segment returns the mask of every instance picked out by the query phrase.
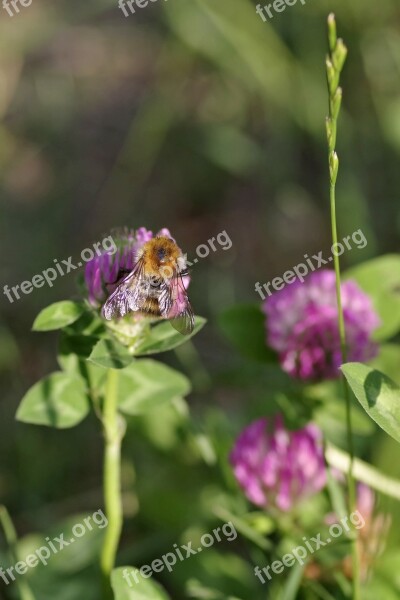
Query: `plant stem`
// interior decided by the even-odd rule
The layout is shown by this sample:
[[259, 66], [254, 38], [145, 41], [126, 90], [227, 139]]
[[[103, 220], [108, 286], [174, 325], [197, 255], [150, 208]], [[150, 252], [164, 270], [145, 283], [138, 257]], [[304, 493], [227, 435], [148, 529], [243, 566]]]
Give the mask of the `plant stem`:
[[105, 534], [101, 556], [101, 565], [104, 581], [104, 592], [105, 598], [111, 597], [110, 577], [114, 566], [120, 537], [122, 529], [123, 517], [121, 493], [121, 446], [123, 434], [122, 422], [117, 409], [118, 392], [118, 370], [109, 369], [107, 376], [103, 415], [103, 421], [105, 441], [104, 470], [104, 489], [105, 511], [108, 522]]
[[[331, 13], [328, 18], [328, 34], [330, 53], [326, 62], [329, 96], [329, 116], [327, 120], [327, 133], [329, 152], [330, 189], [330, 202], [331, 222], [333, 247], [337, 248], [338, 237], [337, 232], [336, 203], [336, 184], [339, 166], [339, 161], [336, 152], [337, 124], [341, 106], [342, 91], [339, 86], [340, 76], [347, 54], [347, 50], [342, 41], [337, 39], [335, 17]], [[346, 407], [346, 424], [348, 447], [350, 462], [348, 472], [348, 496], [349, 514], [356, 510], [356, 489], [353, 475], [354, 455], [350, 391], [343, 374], [342, 378]], [[338, 254], [334, 252], [334, 266], [336, 278], [336, 292], [338, 312], [338, 323], [342, 360], [342, 364], [347, 363], [347, 351], [345, 325], [341, 294], [341, 283], [340, 262]], [[353, 600], [360, 600], [360, 570], [357, 537], [354, 532], [354, 537], [352, 541], [352, 562]]]
[[[2, 526], [7, 543], [9, 547], [9, 551], [12, 561], [16, 564], [19, 560], [17, 549], [17, 544], [18, 540], [16, 531], [7, 509], [3, 506], [0, 506], [0, 522]], [[36, 600], [26, 580], [25, 579], [18, 578], [16, 582], [21, 600]]]
[[[342, 373], [341, 377], [342, 381], [346, 406], [346, 422], [348, 453], [350, 458], [348, 471], [347, 474], [348, 492], [349, 499], [348, 503], [349, 509], [349, 514], [353, 513], [356, 509], [356, 492], [355, 483], [353, 475], [354, 463], [354, 449], [352, 427], [351, 402], [350, 392], [346, 381]], [[341, 278], [339, 257], [334, 255], [334, 263], [336, 278], [336, 290], [338, 310], [338, 320], [342, 357], [342, 364], [347, 363], [347, 353], [345, 329], [344, 317], [341, 296]], [[353, 600], [360, 600], [359, 578], [360, 574], [359, 559], [357, 541], [357, 537], [352, 540], [353, 594]], [[336, 210], [335, 207], [335, 184], [331, 185], [331, 206], [332, 236], [333, 242], [337, 244]]]

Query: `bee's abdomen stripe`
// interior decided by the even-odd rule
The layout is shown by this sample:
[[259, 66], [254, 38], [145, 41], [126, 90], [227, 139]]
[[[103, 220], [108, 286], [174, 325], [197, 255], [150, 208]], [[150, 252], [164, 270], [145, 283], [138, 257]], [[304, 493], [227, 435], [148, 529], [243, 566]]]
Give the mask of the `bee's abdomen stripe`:
[[156, 316], [160, 316], [160, 311], [158, 301], [157, 299], [152, 297], [148, 297], [143, 303], [140, 309], [141, 310], [148, 313]]

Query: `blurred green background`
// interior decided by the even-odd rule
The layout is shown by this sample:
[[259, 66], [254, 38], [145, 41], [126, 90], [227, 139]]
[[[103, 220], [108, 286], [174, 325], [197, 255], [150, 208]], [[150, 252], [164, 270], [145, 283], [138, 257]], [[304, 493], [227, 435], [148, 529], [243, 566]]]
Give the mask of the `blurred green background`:
[[[367, 248], [346, 253], [342, 261], [346, 267], [379, 254], [398, 251], [400, 184], [400, 6], [397, 0], [307, 0], [263, 23], [248, 0], [159, 0], [126, 19], [114, 0], [35, 1], [12, 18], [0, 6], [0, 224], [2, 285], [17, 285], [52, 266], [53, 259], [75, 258], [116, 226], [169, 228], [190, 259], [197, 246], [226, 229], [233, 243], [232, 250], [213, 253], [193, 268], [190, 295], [196, 312], [209, 318], [209, 324], [194, 341], [195, 348], [167, 359], [193, 377], [195, 390], [189, 401], [193, 420], [188, 421], [184, 405], [133, 422], [124, 448], [124, 474], [126, 525], [120, 560], [143, 565], [195, 530], [209, 531], [218, 520], [213, 513], [217, 495], [234, 486], [225, 461], [233, 436], [252, 417], [268, 410], [268, 396], [274, 393], [270, 382], [250, 391], [249, 381], [261, 381], [259, 367], [245, 363], [227, 343], [216, 325], [217, 315], [237, 302], [258, 302], [253, 284], [268, 281], [300, 262], [304, 254], [329, 253], [330, 234], [325, 124], [327, 101], [324, 62], [326, 50], [326, 15], [333, 10], [350, 52], [343, 79], [344, 103], [337, 146], [342, 164], [338, 189], [339, 239], [361, 228], [368, 240]], [[102, 434], [92, 420], [71, 431], [60, 432], [15, 423], [14, 416], [21, 396], [38, 378], [56, 369], [56, 335], [31, 334], [30, 326], [38, 311], [52, 301], [78, 296], [75, 277], [71, 274], [12, 303], [1, 294], [0, 347], [1, 404], [0, 433], [0, 502], [7, 504], [20, 534], [48, 529], [70, 514], [93, 511], [102, 506], [101, 486]], [[219, 565], [218, 548], [188, 562], [163, 583], [180, 600], [184, 582], [192, 575], [245, 598], [256, 598], [260, 592], [247, 565], [232, 553], [241, 551], [240, 542], [228, 544], [231, 562]], [[380, 436], [368, 455], [389, 473], [400, 476], [400, 468], [393, 463], [393, 444]], [[91, 592], [75, 591], [66, 585], [57, 591], [57, 599], [91, 598]], [[240, 366], [244, 381], [231, 381]], [[46, 586], [40, 599], [54, 598]], [[85, 564], [77, 566], [84, 582]]]

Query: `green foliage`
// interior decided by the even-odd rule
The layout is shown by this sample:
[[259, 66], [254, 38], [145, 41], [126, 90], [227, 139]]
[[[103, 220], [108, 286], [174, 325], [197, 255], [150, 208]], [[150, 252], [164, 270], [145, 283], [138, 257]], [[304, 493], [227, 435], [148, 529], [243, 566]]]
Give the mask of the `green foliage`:
[[127, 581], [123, 577], [124, 570], [127, 569], [129, 572], [136, 569], [130, 567], [121, 567], [114, 570], [111, 577], [114, 594], [114, 600], [169, 600], [170, 596], [165, 591], [158, 583], [151, 579], [146, 579], [140, 576], [139, 583], [137, 585], [131, 577], [131, 582], [133, 587], [129, 587]]
[[52, 427], [62, 429], [75, 426], [87, 416], [90, 407], [85, 384], [81, 378], [65, 373], [53, 373], [35, 384], [24, 396], [16, 415], [18, 420], [27, 423]]
[[[105, 529], [98, 528], [92, 521], [93, 529], [86, 528], [85, 535], [79, 538], [75, 538], [75, 542], [64, 547], [58, 553], [52, 552], [45, 566], [39, 561], [37, 566], [28, 570], [21, 580], [26, 579], [32, 589], [35, 600], [52, 600], [56, 598], [60, 600], [73, 600], [77, 598], [85, 598], [85, 600], [99, 600], [100, 594], [100, 587], [96, 581], [98, 574], [95, 566]], [[64, 535], [65, 540], [69, 542], [73, 526], [84, 521], [88, 516], [87, 512], [72, 514], [68, 517], [50, 525], [47, 511], [45, 525], [41, 533], [31, 533], [20, 538], [15, 547], [15, 551], [20, 560], [24, 560], [27, 556], [35, 554], [36, 550], [44, 546], [48, 546], [48, 540], [54, 541], [54, 548], [59, 549], [59, 543], [54, 539]], [[10, 559], [6, 563], [2, 556], [2, 566], [10, 566]]]
[[380, 372], [360, 363], [347, 363], [341, 367], [346, 379], [359, 402], [370, 417], [385, 431], [400, 443], [400, 388], [390, 379], [385, 375]]
[[94, 345], [98, 342], [98, 338], [90, 335], [70, 335], [67, 331], [63, 330], [60, 336], [59, 350], [57, 358], [59, 365], [63, 371], [72, 375], [82, 377], [90, 393], [97, 395], [100, 393], [106, 378], [107, 371], [102, 367], [87, 360], [92, 350]]
[[41, 311], [34, 321], [32, 329], [37, 332], [42, 331], [48, 331], [60, 329], [72, 324], [80, 318], [84, 312], [84, 304], [70, 301], [62, 301], [50, 305]]
[[143, 356], [155, 354], [168, 351], [176, 348], [195, 335], [203, 328], [206, 323], [206, 319], [196, 316], [195, 319], [195, 325], [191, 334], [187, 335], [183, 335], [173, 328], [168, 321], [163, 321], [155, 325], [151, 328], [150, 332], [135, 348], [134, 354], [137, 356]]
[[[177, 331], [166, 321], [157, 324], [147, 330], [145, 335], [141, 336], [139, 340], [129, 349], [119, 341], [113, 337], [106, 337], [99, 340], [92, 348], [92, 350], [88, 356], [88, 360], [93, 363], [104, 368], [108, 368], [123, 369], [127, 366], [134, 360], [134, 356], [145, 356], [162, 353], [178, 347], [183, 344], [201, 330], [205, 324], [205, 319], [197, 316], [193, 332], [189, 335], [184, 336]], [[81, 344], [82, 352], [85, 348], [89, 348], [93, 338]]]
[[[94, 231], [105, 231], [110, 221], [124, 223], [134, 198], [143, 221], [155, 226], [167, 206], [169, 221], [185, 218], [185, 249], [191, 256], [199, 232], [214, 236], [216, 223], [227, 223], [235, 243], [232, 253], [219, 252], [194, 268], [191, 297], [198, 309], [218, 312], [237, 298], [251, 299], [253, 281], [284, 271], [305, 253], [328, 246], [321, 186], [326, 167], [320, 153], [325, 97], [322, 71], [324, 3], [299, 3], [264, 24], [248, 0], [177, 0], [158, 3], [125, 20], [113, 0], [89, 0], [85, 3], [58, 2], [51, 14], [38, 4], [33, 18], [4, 19], [1, 40], [7, 91], [1, 103], [4, 213], [2, 237], [7, 243], [5, 273], [40, 273], [51, 257], [77, 253]], [[62, 302], [44, 309], [35, 322], [35, 331], [61, 330], [58, 360], [65, 381], [78, 383], [101, 416], [108, 369], [118, 369], [118, 409], [128, 415], [122, 470], [125, 515], [124, 536], [117, 564], [150, 562], [196, 529], [205, 533], [230, 518], [240, 534], [232, 552], [218, 546], [180, 565], [164, 579], [172, 598], [282, 600], [284, 593], [297, 600], [345, 600], [352, 592], [339, 563], [328, 563], [332, 580], [310, 581], [292, 571], [263, 586], [253, 574], [254, 564], [265, 565], [274, 560], [279, 538], [291, 539], [294, 530], [282, 534], [273, 515], [253, 511], [234, 482], [227, 457], [238, 432], [253, 419], [280, 411], [293, 429], [312, 419], [321, 426], [327, 439], [346, 449], [347, 445], [342, 387], [329, 383], [305, 385], [285, 376], [265, 342], [265, 320], [258, 307], [235, 307], [221, 314], [219, 329], [232, 345], [221, 344], [216, 331], [203, 339], [202, 360], [212, 383], [206, 394], [196, 388], [193, 414], [182, 397], [190, 390], [187, 378], [157, 362], [137, 359], [180, 347], [192, 380], [200, 368], [184, 347], [185, 340], [167, 322], [155, 324], [130, 350], [97, 314], [76, 303]], [[50, 365], [52, 341], [26, 332], [26, 319], [45, 303], [72, 291], [72, 278], [67, 277], [8, 306], [6, 330], [0, 329], [3, 382], [1, 449], [7, 461], [1, 473], [2, 486], [20, 529], [42, 532], [24, 537], [17, 546], [21, 559], [42, 545], [45, 536], [67, 531], [56, 516], [101, 503], [101, 423], [88, 418], [77, 431], [61, 433], [11, 423], [17, 396]], [[343, 264], [354, 263], [395, 246], [398, 224], [398, 151], [400, 144], [398, 88], [400, 37], [396, 29], [397, 1], [354, 0], [338, 0], [337, 9], [354, 58], [347, 63], [346, 105], [341, 136], [340, 231], [348, 233], [361, 227], [368, 240], [368, 247], [344, 253]], [[36, 600], [101, 600], [97, 562], [102, 539], [85, 537], [24, 577], [32, 582]], [[400, 522], [398, 470], [394, 447], [359, 403], [352, 403], [356, 455], [372, 461], [376, 468], [357, 458], [356, 477], [378, 491], [378, 512], [391, 511], [395, 533]], [[400, 330], [398, 255], [389, 255], [347, 271], [372, 298], [383, 322], [375, 339], [392, 339]], [[398, 598], [398, 551], [389, 550], [372, 565], [361, 599]], [[315, 521], [311, 534], [315, 535], [328, 512], [343, 512], [346, 488], [335, 479], [318, 507], [311, 503]], [[400, 385], [400, 350], [396, 337], [370, 365]], [[115, 587], [117, 569], [112, 575], [116, 599], [168, 598], [152, 578], [147, 585], [130, 589], [124, 579]], [[43, 389], [28, 411], [47, 419]], [[66, 405], [63, 392], [53, 403], [69, 414], [77, 407]], [[92, 190], [101, 189], [101, 205], [111, 210], [97, 210]], [[17, 590], [10, 586], [4, 593], [16, 598]], [[324, 564], [327, 552], [312, 557]], [[22, 250], [9, 251], [15, 238]], [[8, 566], [0, 549], [0, 564]], [[20, 35], [12, 33], [16, 20]], [[338, 95], [331, 111], [337, 112]]]
[[98, 341], [94, 347], [88, 358], [89, 361], [104, 368], [123, 369], [132, 362], [133, 357], [126, 347], [116, 340], [111, 338], [106, 338]]
[[171, 368], [156, 361], [143, 359], [136, 361], [121, 371], [118, 383], [118, 404], [121, 411], [129, 415], [137, 415], [149, 410], [155, 409], [164, 403], [171, 402], [176, 398], [180, 398], [188, 394], [191, 388], [189, 380], [180, 373]]
[[379, 257], [361, 264], [348, 270], [345, 274], [346, 278], [355, 280], [360, 286], [372, 299], [375, 308], [382, 321], [381, 325], [376, 331], [374, 335], [375, 339], [381, 341], [388, 339], [397, 333], [400, 329], [400, 256], [392, 254]]
[[140, 342], [135, 344], [136, 351], [130, 350], [104, 328], [99, 318], [91, 311], [86, 311], [83, 304], [65, 301], [51, 305], [42, 311], [35, 320], [34, 329], [38, 331], [62, 329], [59, 347], [58, 361], [64, 372], [52, 374], [33, 386], [24, 396], [17, 414], [18, 419], [25, 422], [63, 428], [71, 427], [79, 423], [87, 414], [89, 410], [88, 393], [97, 396], [102, 393], [101, 389], [104, 384], [107, 369], [116, 369], [121, 370], [118, 392], [120, 409], [127, 414], [136, 415], [186, 395], [190, 390], [190, 384], [187, 378], [172, 369], [153, 360], [145, 360], [135, 361], [135, 355], [150, 355], [170, 350], [178, 347], [203, 328], [206, 320], [196, 316], [195, 328], [191, 335], [183, 336], [167, 322], [158, 323], [145, 329]]
[[62, 331], [60, 336], [59, 351], [59, 357], [61, 361], [71, 355], [75, 355], [77, 357], [87, 359], [91, 354], [95, 345], [96, 345], [99, 339], [95, 336], [89, 335], [71, 334], [65, 331]]

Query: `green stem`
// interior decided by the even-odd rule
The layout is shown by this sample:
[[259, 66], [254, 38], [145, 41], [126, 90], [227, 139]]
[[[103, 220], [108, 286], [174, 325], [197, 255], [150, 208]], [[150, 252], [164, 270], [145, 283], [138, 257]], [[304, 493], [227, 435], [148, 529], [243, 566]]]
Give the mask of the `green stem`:
[[[337, 38], [335, 16], [331, 13], [328, 18], [328, 26], [329, 54], [326, 63], [329, 97], [329, 117], [327, 121], [327, 134], [329, 153], [330, 191], [330, 207], [333, 248], [337, 248], [338, 241], [336, 211], [336, 184], [339, 166], [339, 161], [335, 150], [336, 146], [338, 117], [340, 112], [342, 97], [342, 91], [339, 85], [341, 72], [347, 56], [347, 50], [342, 40]], [[353, 475], [354, 459], [354, 451], [350, 391], [347, 383], [342, 373], [342, 378], [346, 407], [346, 424], [348, 448], [350, 459], [347, 477], [348, 481], [348, 499], [349, 513], [356, 511], [356, 489]], [[342, 364], [347, 363], [347, 351], [345, 325], [341, 294], [341, 278], [339, 257], [334, 251], [334, 266], [336, 278], [336, 292], [338, 311], [338, 322], [342, 360]], [[360, 567], [357, 537], [354, 531], [352, 542], [352, 564], [353, 600], [360, 600]]]
[[[351, 404], [350, 390], [343, 374], [341, 377], [343, 385], [346, 407], [346, 420], [347, 442], [350, 460], [347, 475], [348, 489], [349, 499], [348, 503], [349, 509], [349, 514], [353, 513], [356, 509], [356, 488], [353, 475], [354, 463], [354, 449], [352, 425]], [[343, 309], [341, 295], [341, 278], [339, 257], [334, 254], [334, 265], [336, 277], [336, 291], [338, 310], [338, 321], [342, 358], [342, 364], [347, 363], [347, 352], [345, 328]], [[353, 600], [360, 600], [360, 589], [359, 585], [360, 577], [360, 570], [357, 537], [352, 541], [353, 585]], [[332, 239], [334, 244], [338, 242], [337, 233], [335, 191], [335, 183], [331, 183], [330, 195], [331, 211], [332, 233]]]
[[105, 509], [108, 524], [105, 534], [101, 556], [101, 565], [104, 581], [104, 598], [111, 597], [110, 577], [113, 570], [122, 529], [123, 517], [121, 493], [121, 445], [123, 436], [122, 423], [118, 411], [117, 401], [118, 381], [118, 370], [109, 369], [107, 376], [106, 389], [103, 412], [103, 421], [105, 440], [104, 471], [104, 487]]
[[[339, 256], [334, 253], [334, 266], [336, 277], [336, 291], [338, 310], [338, 320], [340, 340], [341, 347], [342, 361], [344, 364], [347, 360], [347, 352], [345, 328], [344, 316], [343, 311], [341, 295], [341, 277]], [[331, 181], [330, 190], [331, 223], [332, 231], [332, 239], [335, 246], [338, 242], [337, 228], [336, 211], [336, 202], [335, 198], [336, 194], [336, 184]]]
[[[18, 540], [16, 531], [7, 509], [3, 506], [0, 506], [0, 522], [2, 526], [7, 543], [8, 543], [11, 560], [16, 564], [19, 560], [17, 548]], [[17, 577], [16, 582], [21, 600], [36, 600], [26, 580], [18, 578]]]

